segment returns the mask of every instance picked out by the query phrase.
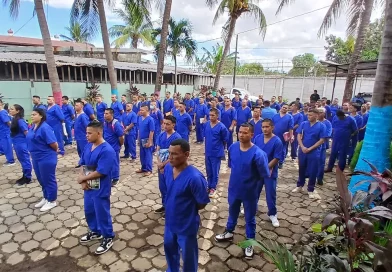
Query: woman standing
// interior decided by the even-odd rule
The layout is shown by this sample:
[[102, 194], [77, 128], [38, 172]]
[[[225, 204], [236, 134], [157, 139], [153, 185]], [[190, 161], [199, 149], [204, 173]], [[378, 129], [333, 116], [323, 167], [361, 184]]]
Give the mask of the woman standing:
[[27, 137], [28, 149], [31, 155], [34, 170], [43, 191], [43, 199], [34, 206], [37, 208], [41, 208], [40, 211], [44, 212], [56, 207], [57, 191], [57, 183], [55, 174], [57, 163], [57, 157], [58, 145], [53, 129], [45, 122], [46, 118], [46, 114], [44, 110], [40, 109], [35, 109], [31, 114], [32, 126], [29, 130], [26, 137]]
[[16, 183], [21, 186], [22, 185], [31, 183], [31, 177], [32, 167], [30, 159], [30, 155], [28, 151], [26, 137], [28, 130], [28, 126], [24, 118], [24, 108], [17, 104], [13, 104], [9, 109], [10, 114], [13, 118], [11, 121], [11, 137], [14, 148], [17, 158], [21, 164], [23, 173], [23, 175]]

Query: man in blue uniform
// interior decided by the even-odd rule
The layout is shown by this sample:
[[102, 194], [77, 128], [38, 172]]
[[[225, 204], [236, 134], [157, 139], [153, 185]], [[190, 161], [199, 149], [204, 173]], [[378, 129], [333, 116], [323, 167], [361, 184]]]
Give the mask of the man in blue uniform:
[[321, 101], [321, 105], [324, 109], [325, 107], [325, 118], [328, 120], [332, 119], [332, 113], [331, 108], [328, 104], [327, 106], [327, 99], [328, 101], [327, 97], [323, 97]]
[[[289, 113], [288, 115], [288, 105], [283, 105], [279, 113], [275, 115], [272, 119], [272, 120], [274, 124], [274, 134], [279, 137], [283, 145], [283, 158], [279, 163], [280, 170], [283, 166], [284, 161], [286, 157], [287, 147], [288, 144], [291, 140], [293, 136], [294, 119], [293, 118]], [[286, 135], [286, 140], [285, 137], [285, 133]]]
[[181, 102], [180, 104], [179, 102], [179, 111], [178, 113], [173, 116], [175, 116], [177, 121], [176, 124], [176, 131], [180, 134], [182, 138], [189, 142], [189, 136], [191, 132], [192, 128], [192, 119], [190, 115], [186, 112], [186, 107], [185, 103]]
[[203, 143], [204, 139], [204, 126], [207, 120], [207, 116], [209, 111], [205, 103], [204, 98], [205, 97], [200, 97], [199, 99], [199, 103], [196, 107], [194, 121], [196, 128], [196, 143], [199, 144]]
[[280, 107], [281, 107], [286, 104], [283, 100], [283, 97], [282, 96], [278, 96], [278, 103]]
[[104, 138], [112, 147], [115, 152], [115, 156], [112, 159], [114, 162], [112, 169], [112, 175], [111, 173], [112, 181], [112, 186], [116, 186], [118, 184], [120, 175], [120, 163], [119, 165], [120, 158], [119, 154], [121, 147], [124, 143], [124, 133], [123, 128], [120, 121], [114, 118], [114, 113], [113, 109], [109, 108], [105, 110], [104, 117], [105, 121], [103, 130], [104, 134]]
[[[229, 217], [227, 223], [225, 232], [214, 237], [217, 242], [224, 242], [233, 240], [234, 233], [242, 202], [244, 206], [246, 228], [246, 239], [255, 239], [256, 229], [256, 215], [261, 183], [263, 179], [270, 176], [270, 172], [268, 164], [268, 158], [265, 152], [260, 149], [250, 141], [253, 137], [253, 126], [248, 123], [243, 123], [239, 130], [239, 142], [234, 143], [229, 150], [229, 154], [228, 165], [231, 169], [228, 191], [229, 213]], [[252, 259], [254, 254], [253, 245], [245, 249], [245, 259]]]
[[262, 179], [262, 183], [260, 187], [260, 194], [265, 185], [266, 198], [268, 210], [268, 215], [274, 227], [279, 227], [279, 222], [277, 217], [276, 200], [276, 195], [278, 172], [278, 162], [282, 159], [283, 155], [283, 145], [280, 139], [275, 135], [273, 133], [274, 126], [272, 121], [270, 119], [262, 120], [262, 130], [263, 134], [261, 134], [254, 139], [254, 144], [266, 153], [268, 158], [268, 166], [270, 170], [270, 176]]
[[101, 122], [102, 124], [104, 121], [104, 114], [105, 110], [109, 107], [107, 105], [103, 100], [101, 95], [97, 95], [96, 99], [96, 104], [97, 120]]
[[77, 100], [81, 100], [83, 102], [84, 106], [83, 110], [85, 114], [89, 117], [90, 121], [96, 120], [95, 119], [95, 117], [94, 110], [91, 104], [86, 101], [86, 99], [82, 98]]
[[172, 98], [170, 97], [171, 93], [170, 92], [166, 92], [164, 101], [163, 102], [163, 112], [164, 116], [168, 116], [166, 115], [171, 114], [171, 112], [174, 107], [174, 102]]
[[[83, 102], [79, 100], [75, 102], [76, 118], [75, 117], [74, 128], [74, 135], [77, 147], [77, 152], [79, 156], [80, 159], [81, 157], [83, 152], [88, 142], [86, 136], [87, 127], [90, 122], [88, 117], [83, 111]], [[79, 164], [76, 168], [80, 168]]]
[[122, 122], [124, 129], [124, 156], [120, 158], [129, 158], [131, 155], [131, 162], [133, 162], [136, 158], [136, 152], [137, 124], [137, 120], [138, 118], [136, 114], [133, 110], [133, 104], [131, 103], [127, 103], [126, 107], [126, 111], [123, 115], [122, 118]]
[[331, 105], [330, 106], [331, 112], [331, 116], [329, 120], [331, 123], [332, 121], [334, 116], [336, 116], [337, 111], [341, 109], [341, 107], [339, 105], [339, 100], [338, 98], [334, 98]]
[[264, 108], [262, 110], [262, 115], [260, 116], [264, 119], [272, 119], [277, 113], [277, 111], [269, 106], [271, 105], [270, 101], [266, 100], [263, 102]]
[[271, 108], [276, 110], [277, 114], [278, 112], [279, 114], [281, 107], [277, 101], [276, 102], [276, 97], [274, 96], [272, 96], [271, 100], [271, 104], [270, 106]]
[[308, 189], [308, 194], [310, 199], [316, 198], [314, 191], [318, 171], [320, 156], [321, 146], [324, 142], [328, 135], [327, 136], [325, 125], [318, 121], [318, 114], [319, 114], [317, 109], [311, 109], [308, 114], [308, 121], [302, 122], [297, 130], [299, 147], [298, 157], [299, 161], [299, 176], [296, 188], [291, 192], [300, 192], [305, 184], [305, 180], [307, 175], [309, 176]]
[[329, 138], [331, 138], [332, 134], [332, 125], [328, 119], [326, 119], [326, 109], [324, 108], [318, 108], [319, 114], [318, 118], [319, 122], [323, 123], [326, 129], [326, 132], [327, 138], [325, 138], [325, 142], [321, 145], [321, 150], [319, 158], [319, 164], [317, 178], [317, 182], [319, 185], [323, 185], [324, 170], [325, 166], [326, 156], [326, 150], [329, 149]]
[[[210, 103], [210, 105], [209, 112], [212, 109], [216, 109], [218, 112], [218, 120], [221, 120], [221, 114], [220, 105], [218, 105], [216, 100], [212, 100]], [[207, 120], [209, 120], [209, 114], [207, 114]]]
[[247, 100], [243, 99], [241, 103], [242, 103], [241, 107], [237, 109], [237, 126], [236, 131], [237, 137], [237, 141], [239, 140], [238, 133], [239, 135], [239, 130], [242, 124], [245, 123], [249, 122], [252, 117], [251, 109], [247, 106]]
[[124, 93], [121, 97], [121, 104], [125, 113], [126, 110], [126, 106], [128, 102], [127, 103], [127, 98], [125, 94]]
[[73, 140], [72, 137], [72, 131], [73, 121], [75, 117], [75, 111], [73, 107], [69, 104], [69, 100], [68, 96], [63, 96], [62, 99], [62, 103], [63, 103], [62, 107], [62, 111], [64, 116], [65, 124], [67, 134], [67, 138], [64, 134], [64, 145], [71, 145]]
[[162, 200], [162, 206], [155, 211], [155, 213], [163, 213], [165, 210], [165, 203], [167, 191], [166, 183], [163, 176], [165, 167], [169, 162], [169, 149], [170, 145], [173, 141], [177, 139], [181, 139], [181, 135], [178, 134], [174, 129], [176, 123], [176, 119], [173, 115], [169, 115], [164, 117], [163, 125], [164, 127], [164, 131], [158, 137], [157, 151], [158, 169], [159, 189], [161, 194]]
[[362, 125], [359, 129], [358, 140], [359, 142], [363, 140], [365, 135], [366, 129], [367, 124], [369, 116], [369, 113], [367, 109], [366, 104], [363, 104], [361, 107], [361, 114], [363, 119], [362, 121]]
[[4, 109], [4, 105], [1, 99], [0, 102], [0, 146], [1, 146], [6, 158], [6, 162], [3, 166], [10, 166], [15, 165], [15, 161], [12, 148], [12, 142], [10, 132], [11, 118], [8, 114], [8, 112]]
[[192, 121], [193, 121], [195, 107], [194, 102], [191, 98], [191, 97], [190, 93], [186, 93], [184, 101], [186, 107], [186, 111], [189, 115], [190, 116]]
[[237, 110], [241, 107], [242, 103], [241, 99], [238, 93], [235, 93], [235, 97], [232, 100], [232, 106]]
[[46, 111], [46, 106], [42, 104], [40, 100], [40, 96], [34, 95], [32, 99], [33, 105], [33, 110], [38, 109], [38, 108], [43, 110]]
[[204, 208], [210, 201], [207, 194], [207, 184], [205, 179], [201, 172], [193, 166], [188, 164], [188, 160], [190, 152], [190, 147], [189, 143], [182, 139], [177, 139], [172, 142], [169, 148], [169, 158], [170, 164], [166, 165], [164, 172], [164, 178], [168, 189], [165, 204], [166, 208], [165, 217], [164, 248], [169, 272], [180, 272], [180, 251], [183, 259], [183, 266], [181, 271], [198, 271], [198, 231], [200, 224], [200, 217], [198, 211]]
[[140, 150], [140, 154], [141, 168], [135, 173], [144, 173], [144, 176], [150, 176], [152, 173], [152, 163], [153, 159], [152, 154], [153, 154], [154, 142], [153, 142], [155, 130], [155, 126], [153, 118], [149, 114], [149, 108], [146, 104], [140, 107], [140, 117], [138, 121], [139, 138]]
[[80, 238], [80, 242], [84, 244], [97, 240], [101, 240], [100, 246], [96, 249], [95, 254], [99, 255], [108, 251], [113, 246], [113, 239], [115, 235], [113, 231], [112, 220], [110, 212], [110, 203], [112, 172], [115, 162], [112, 158], [116, 156], [116, 153], [110, 145], [103, 139], [103, 124], [97, 121], [92, 121], [87, 128], [87, 135], [88, 143], [85, 148], [79, 163], [83, 168], [78, 178], [78, 182], [84, 191], [84, 209], [86, 221], [90, 231]]
[[46, 119], [47, 117], [46, 122], [51, 126], [54, 131], [57, 142], [59, 147], [60, 152], [60, 155], [64, 156], [65, 152], [64, 147], [63, 134], [65, 133], [64, 130], [65, 126], [64, 121], [64, 117], [63, 113], [61, 109], [58, 105], [55, 104], [54, 97], [52, 96], [48, 96], [47, 100], [48, 106], [47, 104]]
[[262, 134], [262, 120], [264, 120], [260, 117], [261, 115], [261, 108], [257, 107], [256, 106], [253, 110], [253, 117], [250, 121], [250, 124], [252, 124], [254, 128], [254, 137], [252, 140], [256, 138], [258, 135]]
[[154, 153], [156, 148], [157, 143], [157, 139], [162, 130], [163, 119], [163, 115], [161, 111], [157, 107], [156, 101], [150, 101], [150, 107], [149, 105], [150, 111], [150, 115], [154, 120], [155, 129], [153, 141], [154, 143]]
[[360, 107], [358, 104], [354, 103], [350, 103], [349, 106], [349, 108], [350, 116], [354, 118], [355, 119], [358, 130], [352, 135], [351, 140], [349, 152], [348, 157], [348, 164], [350, 164], [353, 156], [354, 154], [355, 149], [358, 142], [358, 137], [359, 129], [362, 128], [363, 119], [361, 115], [358, 114], [359, 109], [360, 111]]
[[224, 150], [226, 143], [228, 140], [229, 134], [225, 125], [218, 120], [218, 115], [219, 113], [217, 109], [211, 108], [209, 113], [210, 121], [207, 122], [205, 126], [205, 161], [208, 184], [209, 196], [211, 198], [215, 197], [216, 189], [218, 183], [220, 167], [221, 163], [221, 158], [225, 156]]
[[291, 157], [293, 161], [297, 159], [298, 143], [296, 130], [303, 121], [303, 116], [299, 111], [299, 104], [296, 102], [291, 105], [291, 114], [293, 118], [293, 125], [294, 123], [293, 130], [294, 139], [291, 143]]
[[122, 104], [118, 101], [117, 100], [117, 96], [112, 94], [111, 99], [112, 102], [110, 108], [113, 110], [114, 114], [114, 119], [119, 120], [117, 121], [121, 122], [121, 117], [124, 112], [124, 110]]
[[233, 132], [236, 126], [237, 114], [236, 109], [232, 106], [232, 102], [229, 98], [225, 98], [224, 102], [225, 106], [222, 111], [221, 116], [221, 121], [225, 126], [229, 132], [227, 144], [226, 148], [229, 149], [233, 142]]

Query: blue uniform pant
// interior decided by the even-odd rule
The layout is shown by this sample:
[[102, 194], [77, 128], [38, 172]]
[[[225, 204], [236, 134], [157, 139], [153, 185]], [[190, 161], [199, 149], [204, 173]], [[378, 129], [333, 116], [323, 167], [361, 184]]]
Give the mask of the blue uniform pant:
[[217, 157], [207, 156], [205, 158], [206, 171], [207, 175], [208, 187], [210, 189], [216, 189], [219, 177], [219, 173], [221, 164], [221, 157]]
[[4, 153], [1, 143], [0, 144], [0, 154], [3, 155], [4, 155]]
[[82, 155], [84, 151], [85, 147], [86, 146], [88, 142], [87, 139], [83, 139], [85, 140], [76, 140], [77, 150], [77, 152], [80, 158], [81, 158]]
[[233, 144], [233, 131], [231, 131], [228, 129], [229, 134], [228, 134], [227, 149], [228, 151], [229, 147]]
[[112, 220], [110, 212], [110, 197], [98, 197], [93, 195], [94, 192], [85, 191], [84, 196], [84, 209], [86, 221], [90, 230], [101, 235], [105, 238], [114, 238], [115, 235], [113, 231]]
[[277, 214], [276, 203], [276, 196], [277, 182], [277, 178], [264, 178], [261, 183], [259, 193], [259, 198], [264, 185], [265, 187], [266, 195], [266, 199], [268, 210], [268, 216]]
[[62, 125], [58, 125], [60, 126], [56, 126], [52, 127], [54, 131], [55, 136], [57, 141], [61, 156], [65, 154], [64, 146], [63, 135], [63, 130]]
[[38, 180], [42, 188], [44, 197], [47, 201], [52, 202], [57, 199], [57, 184], [56, 175], [57, 157], [53, 158], [54, 159], [48, 158], [36, 160], [33, 157], [32, 161], [33, 167]]
[[125, 157], [127, 157], [131, 156], [132, 159], [136, 159], [136, 134], [128, 134], [123, 136], [125, 136], [124, 147], [125, 145], [124, 153]]
[[178, 234], [171, 232], [166, 226], [164, 234], [164, 249], [168, 267], [167, 272], [180, 272], [180, 251], [183, 259], [183, 271], [190, 272], [196, 272], [198, 269], [198, 247], [197, 234], [189, 235], [184, 235]]
[[283, 164], [287, 155], [288, 149], [288, 145], [289, 143], [285, 141], [283, 135], [281, 136], [283, 137], [278, 136], [280, 139], [283, 145], [283, 159], [279, 161], [279, 164]]
[[350, 165], [353, 156], [354, 154], [355, 149], [358, 142], [358, 135], [356, 135], [351, 138], [350, 148], [349, 146], [348, 162]]
[[199, 142], [203, 142], [204, 140], [204, 124], [199, 122], [200, 121], [196, 121], [196, 141]]
[[299, 170], [299, 177], [297, 183], [297, 187], [303, 187], [305, 184], [305, 180], [307, 176], [309, 177], [308, 186], [308, 192], [313, 192], [315, 187], [316, 180], [319, 166], [319, 160], [320, 152], [315, 151], [306, 154], [301, 151], [303, 150], [299, 150], [298, 158]]
[[187, 133], [188, 134], [179, 133], [182, 139], [187, 140], [185, 141], [189, 142], [189, 134]]
[[165, 206], [165, 202], [167, 193], [167, 189], [166, 182], [165, 182], [163, 174], [160, 173], [158, 169], [158, 171], [159, 188], [161, 195], [162, 201], [162, 205]]
[[114, 158], [114, 164], [111, 172], [112, 178], [113, 180], [117, 179], [118, 180], [120, 176], [120, 163], [119, 165], [120, 157], [119, 150], [115, 150], [116, 154]]
[[319, 164], [317, 178], [318, 181], [322, 181], [324, 176], [324, 172], [326, 157], [326, 149], [324, 148], [322, 148], [320, 153], [319, 160]]
[[11, 137], [2, 135], [0, 137], [0, 146], [1, 146], [5, 156], [8, 163], [14, 163], [15, 161], [13, 154]]
[[67, 136], [64, 135], [63, 139], [65, 143], [65, 145], [69, 145], [72, 144], [73, 139], [72, 136], [72, 121], [70, 120], [66, 121], [65, 120], [65, 124], [67, 135]]
[[14, 147], [17, 158], [22, 166], [23, 176], [29, 179], [33, 178], [32, 177], [32, 165], [30, 159], [30, 155], [28, 151], [27, 144], [26, 142], [22, 143], [18, 143], [14, 144]]
[[140, 142], [140, 152], [141, 170], [144, 172], [152, 172], [153, 152], [153, 147], [147, 148], [143, 147]]
[[258, 198], [256, 199], [248, 199], [244, 200], [238, 199], [229, 200], [229, 216], [226, 228], [228, 231], [233, 232], [236, 226], [242, 203], [243, 203], [246, 226], [246, 237], [249, 239], [254, 239], [256, 231], [256, 218], [255, 220], [256, 215], [258, 202]]
[[334, 139], [332, 145], [332, 147], [327, 170], [332, 170], [334, 166], [335, 162], [337, 158], [339, 159], [338, 166], [342, 171], [345, 169], [347, 156], [349, 151], [349, 143], [344, 142], [339, 142], [339, 140], [338, 139]]
[[294, 140], [291, 144], [291, 157], [292, 159], [296, 159], [298, 157], [297, 153], [298, 155], [298, 146], [297, 133], [294, 133]]

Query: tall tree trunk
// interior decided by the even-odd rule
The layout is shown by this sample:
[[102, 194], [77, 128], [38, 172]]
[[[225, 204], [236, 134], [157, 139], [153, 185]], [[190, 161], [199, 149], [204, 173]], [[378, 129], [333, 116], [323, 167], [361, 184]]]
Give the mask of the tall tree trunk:
[[355, 79], [357, 72], [357, 66], [360, 59], [365, 39], [365, 36], [369, 25], [372, 12], [373, 8], [374, 0], [365, 0], [364, 10], [362, 14], [361, 22], [358, 28], [357, 32], [357, 36], [355, 44], [354, 51], [351, 57], [349, 66], [348, 71], [343, 98], [343, 103], [351, 101], [353, 93], [353, 87]]
[[214, 90], [217, 91], [219, 87], [220, 78], [222, 71], [223, 66], [225, 61], [225, 59], [229, 51], [232, 37], [234, 33], [237, 17], [232, 17], [230, 22], [227, 39], [225, 43], [225, 46], [223, 51], [221, 60], [218, 64], [218, 66], [214, 83]]
[[109, 77], [111, 88], [111, 94], [117, 95], [118, 98], [117, 81], [117, 75], [114, 66], [113, 62], [113, 58], [110, 44], [107, 25], [106, 18], [104, 2], [104, 0], [97, 0], [97, 3], [100, 21], [101, 30], [103, 43], [104, 47], [104, 51], [106, 58]]
[[175, 54], [173, 57], [174, 58], [175, 68], [175, 76], [174, 89], [174, 93], [178, 92], [177, 91], [177, 58]]
[[155, 91], [156, 93], [160, 94], [161, 89], [163, 72], [165, 55], [166, 53], [167, 41], [168, 31], [170, 16], [171, 12], [172, 0], [166, 0], [164, 12], [163, 17], [162, 28], [161, 32], [160, 45], [158, 53], [158, 57], [157, 70], [156, 76]]
[[42, 0], [34, 0], [35, 8], [42, 36], [45, 53], [45, 55], [49, 77], [50, 83], [51, 81], [52, 92], [56, 103], [60, 105], [62, 98], [62, 93], [58, 74], [54, 56], [50, 33], [48, 27], [46, 19]]
[[[388, 0], [386, 7], [385, 23], [380, 54], [379, 56], [371, 107], [363, 144], [357, 165], [355, 170], [370, 171], [370, 168], [363, 159], [365, 159], [375, 165], [380, 172], [384, 171], [387, 167], [389, 170], [391, 166], [390, 155], [390, 149], [392, 133], [392, 53], [392, 1]], [[366, 179], [364, 176], [354, 176], [351, 180], [349, 189], [353, 192], [360, 190], [367, 191], [368, 182], [354, 188], [354, 185], [359, 181]]]
[[135, 49], [137, 49], [138, 45], [138, 38], [134, 38], [136, 37], [132, 38], [132, 47]]

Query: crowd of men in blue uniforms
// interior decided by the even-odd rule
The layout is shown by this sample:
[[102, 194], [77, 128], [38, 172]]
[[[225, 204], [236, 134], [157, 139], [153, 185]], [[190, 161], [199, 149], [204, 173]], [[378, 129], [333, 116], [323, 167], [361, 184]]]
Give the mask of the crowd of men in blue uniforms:
[[[90, 231], [80, 239], [83, 244], [95, 240], [102, 240], [96, 254], [105, 253], [113, 244], [114, 235], [110, 212], [110, 188], [117, 185], [120, 179], [120, 152], [124, 144], [122, 159], [136, 160], [138, 146], [141, 166], [136, 172], [149, 177], [153, 172], [153, 154], [157, 154], [157, 167], [162, 206], [154, 212], [166, 214], [164, 244], [169, 271], [179, 271], [180, 251], [188, 271], [196, 271], [198, 254], [197, 235], [200, 220], [198, 213], [217, 193], [221, 163], [228, 153], [228, 165], [231, 169], [228, 191], [229, 215], [225, 231], [215, 236], [217, 242], [233, 240], [233, 234], [242, 205], [244, 209], [247, 239], [255, 238], [257, 203], [263, 188], [265, 189], [269, 217], [274, 227], [279, 226], [276, 204], [276, 191], [278, 179], [278, 169], [282, 168], [289, 149], [292, 160], [299, 160], [299, 178], [293, 193], [301, 191], [308, 177], [308, 196], [316, 199], [315, 184], [323, 185], [324, 172], [331, 172], [338, 157], [338, 167], [343, 170], [352, 157], [357, 142], [362, 140], [369, 115], [370, 103], [361, 107], [354, 103], [343, 104], [341, 108], [336, 98], [331, 103], [325, 98], [313, 100], [316, 96], [312, 95], [311, 102], [301, 103], [299, 99], [289, 104], [284, 102], [282, 96], [274, 97], [269, 101], [260, 96], [255, 104], [237, 94], [233, 99], [223, 96], [213, 97], [210, 93], [192, 97], [188, 92], [182, 101], [168, 92], [162, 103], [154, 93], [149, 100], [134, 94], [129, 102], [124, 94], [119, 102], [116, 96], [112, 94], [110, 108], [99, 94], [96, 98], [95, 108], [84, 99], [78, 99], [71, 105], [68, 97], [64, 95], [61, 107], [55, 104], [52, 96], [47, 97], [47, 105], [43, 105], [38, 96], [33, 96], [34, 112], [33, 126], [29, 129], [18, 121], [18, 131], [9, 129], [12, 120], [8, 114], [20, 119], [20, 109], [15, 105], [7, 113], [0, 104], [0, 131], [10, 135], [11, 142], [7, 137], [0, 136], [1, 151], [6, 155], [8, 165], [13, 165], [12, 143], [23, 169], [23, 180], [17, 183], [21, 185], [31, 182], [31, 169], [33, 168], [42, 187], [44, 198], [36, 207], [46, 211], [56, 206], [57, 184], [55, 177], [57, 157], [65, 154], [64, 146], [75, 142], [80, 160], [76, 166], [82, 170], [78, 181], [85, 192], [84, 198], [86, 218]], [[205, 144], [205, 163], [207, 178], [187, 162], [190, 149], [189, 141], [194, 126], [196, 133], [196, 144]], [[324, 166], [330, 138], [332, 141], [331, 155], [326, 170]], [[253, 255], [253, 246], [244, 250], [245, 258], [251, 259]], [[28, 165], [30, 151], [34, 167]], [[234, 131], [238, 140], [233, 143]], [[41, 158], [52, 158], [50, 163]], [[44, 168], [48, 175], [41, 175]], [[173, 181], [181, 179], [182, 183]], [[26, 147], [21, 144], [28, 142]]]

